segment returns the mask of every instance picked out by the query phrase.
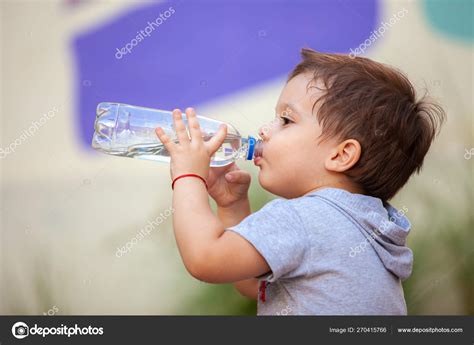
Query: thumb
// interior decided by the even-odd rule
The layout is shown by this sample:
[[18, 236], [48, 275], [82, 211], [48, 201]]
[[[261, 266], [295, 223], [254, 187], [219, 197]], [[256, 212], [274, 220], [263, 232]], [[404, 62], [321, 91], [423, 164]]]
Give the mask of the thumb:
[[230, 172], [225, 175], [225, 179], [229, 182], [239, 184], [249, 184], [251, 180], [251, 176], [248, 172], [240, 170], [236, 171], [234, 171]]

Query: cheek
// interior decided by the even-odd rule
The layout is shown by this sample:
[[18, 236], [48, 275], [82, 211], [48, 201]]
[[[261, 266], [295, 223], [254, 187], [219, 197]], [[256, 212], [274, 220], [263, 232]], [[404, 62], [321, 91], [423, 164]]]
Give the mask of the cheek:
[[290, 158], [295, 149], [294, 140], [288, 135], [283, 135], [286, 133], [278, 133], [278, 135], [275, 135], [267, 144], [264, 148], [264, 157], [268, 158], [271, 165], [277, 165], [283, 161], [285, 161]]
[[301, 155], [297, 146], [291, 144], [292, 140], [275, 140], [268, 145], [264, 150], [264, 156], [266, 163], [261, 171], [262, 171], [262, 176], [267, 180], [271, 180], [273, 181], [278, 180], [282, 183], [286, 180], [290, 180], [296, 177], [298, 173], [298, 167], [301, 166], [304, 159]]
[[312, 153], [309, 146], [312, 145], [305, 140], [303, 134], [295, 131], [279, 133], [282, 135], [271, 139], [275, 141], [269, 143], [268, 151], [269, 159], [271, 162], [272, 166], [285, 168], [285, 170], [291, 170], [295, 168], [295, 165], [305, 164], [308, 160], [313, 158], [307, 155], [314, 153], [314, 149]]
[[313, 140], [307, 139], [312, 137], [315, 133], [297, 132], [287, 133], [283, 136], [272, 138], [273, 142], [269, 142], [268, 149], [266, 152], [268, 160], [267, 165], [271, 173], [278, 174], [278, 178], [283, 181], [284, 180], [296, 181], [309, 174], [313, 174], [322, 170], [324, 166], [325, 152], [323, 147], [321, 147]]

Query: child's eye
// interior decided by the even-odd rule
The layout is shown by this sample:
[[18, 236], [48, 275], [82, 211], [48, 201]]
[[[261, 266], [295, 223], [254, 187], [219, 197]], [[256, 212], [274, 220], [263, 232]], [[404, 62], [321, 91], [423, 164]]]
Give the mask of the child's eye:
[[280, 117], [280, 118], [283, 122], [283, 124], [284, 126], [290, 123], [293, 123], [293, 121], [288, 118], [284, 117]]

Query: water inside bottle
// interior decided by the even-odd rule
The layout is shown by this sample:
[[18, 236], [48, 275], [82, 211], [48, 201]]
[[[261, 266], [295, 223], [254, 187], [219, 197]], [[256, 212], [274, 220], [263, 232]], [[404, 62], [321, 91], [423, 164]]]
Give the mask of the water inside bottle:
[[[170, 161], [170, 155], [168, 151], [162, 143], [159, 141], [155, 143], [130, 145], [126, 150], [123, 151], [107, 152], [113, 155], [157, 161], [168, 162]], [[242, 154], [241, 136], [232, 134], [228, 134], [219, 148], [211, 158], [211, 163], [210, 165], [214, 167], [223, 166], [230, 164]], [[205, 142], [211, 139], [213, 135], [206, 135], [202, 137]], [[174, 143], [178, 143], [177, 138]]]
[[[170, 155], [155, 133], [155, 127], [160, 126], [167, 133], [169, 137], [177, 143], [175, 127], [171, 112], [108, 102], [103, 102], [98, 105], [92, 147], [97, 150], [111, 155], [165, 162], [170, 162]], [[251, 137], [243, 138], [234, 126], [228, 124], [227, 135], [223, 143], [211, 158], [210, 166], [225, 166], [240, 158], [251, 159], [258, 157], [262, 150], [262, 142]], [[204, 141], [210, 140], [223, 122], [208, 118], [198, 116], [201, 127], [201, 132]], [[183, 118], [184, 123], [188, 129], [187, 119]]]

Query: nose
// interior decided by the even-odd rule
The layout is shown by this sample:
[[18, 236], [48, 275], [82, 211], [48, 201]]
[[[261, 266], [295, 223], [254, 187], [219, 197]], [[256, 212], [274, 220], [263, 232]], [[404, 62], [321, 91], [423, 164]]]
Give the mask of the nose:
[[265, 140], [264, 137], [265, 135], [263, 131], [263, 126], [259, 128], [258, 133], [259, 137], [263, 140]]
[[270, 132], [271, 130], [269, 124], [265, 124], [259, 128], [258, 134], [260, 138], [264, 141], [266, 141], [268, 140], [270, 136]]

